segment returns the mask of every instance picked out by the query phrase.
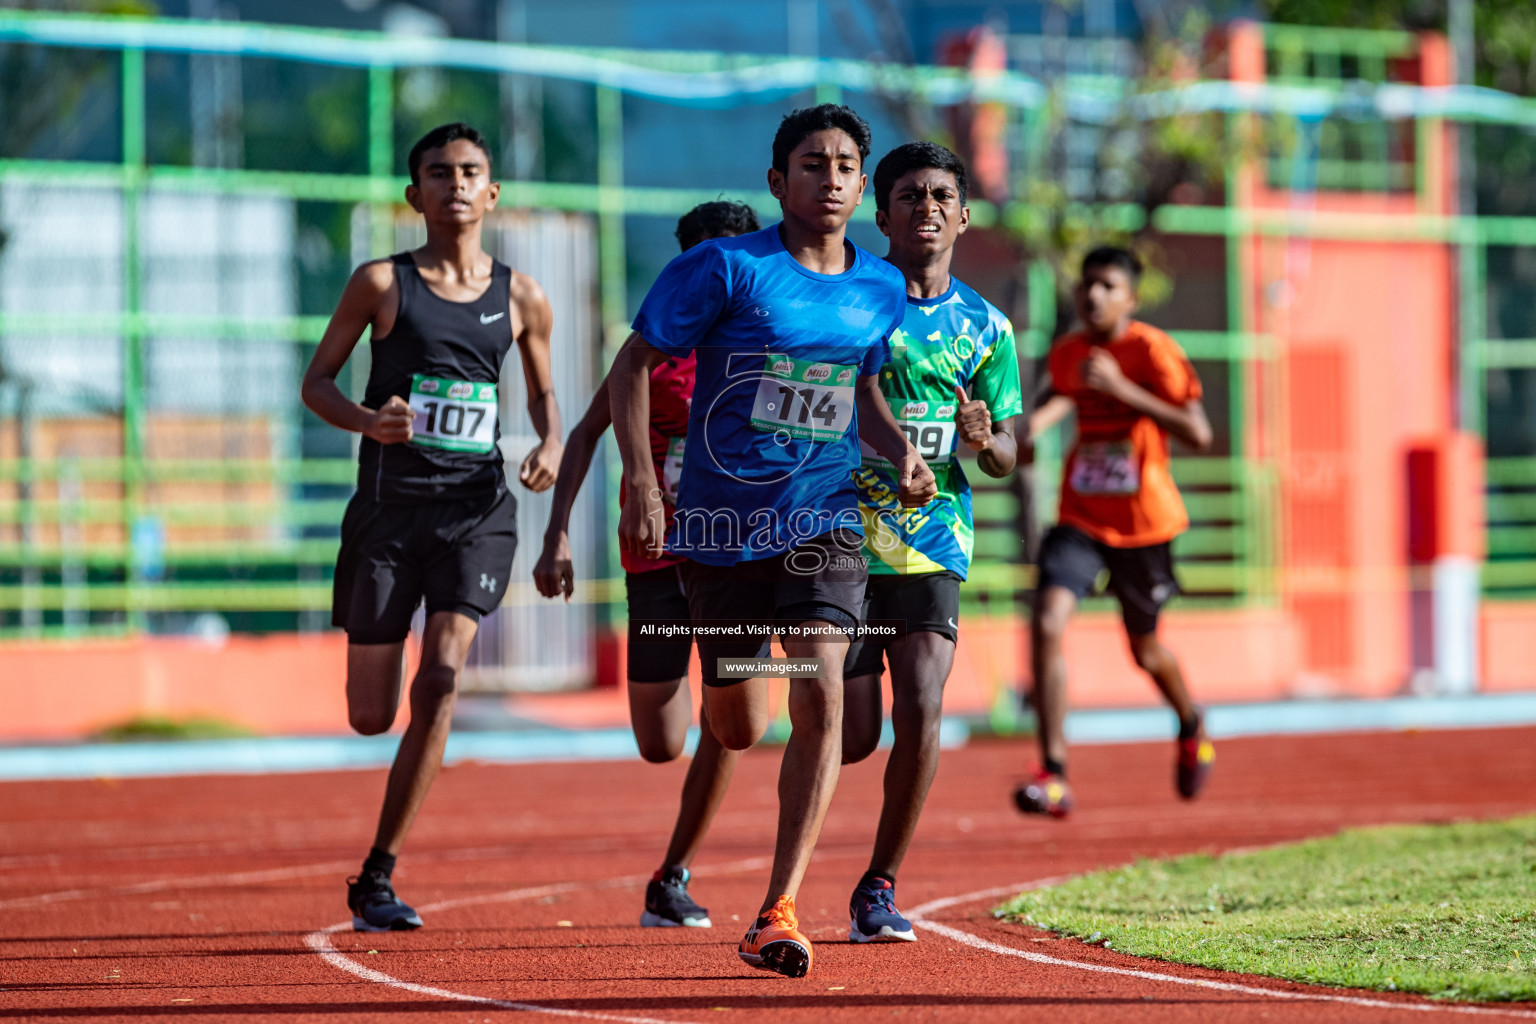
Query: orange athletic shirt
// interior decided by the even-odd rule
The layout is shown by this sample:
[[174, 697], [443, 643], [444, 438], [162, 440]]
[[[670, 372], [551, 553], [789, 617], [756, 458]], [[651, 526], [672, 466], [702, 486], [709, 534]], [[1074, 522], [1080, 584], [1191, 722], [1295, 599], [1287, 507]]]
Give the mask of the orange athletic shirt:
[[[1153, 419], [1084, 384], [1081, 371], [1094, 346], [1083, 331], [1060, 337], [1049, 354], [1048, 365], [1054, 391], [1071, 398], [1076, 406], [1078, 438], [1064, 465], [1059, 520], [1116, 549], [1166, 543], [1189, 527], [1186, 510], [1171, 475], [1168, 436]], [[1183, 350], [1164, 331], [1134, 320], [1122, 336], [1105, 346], [1129, 380], [1170, 404], [1181, 406], [1202, 396], [1201, 384]]]

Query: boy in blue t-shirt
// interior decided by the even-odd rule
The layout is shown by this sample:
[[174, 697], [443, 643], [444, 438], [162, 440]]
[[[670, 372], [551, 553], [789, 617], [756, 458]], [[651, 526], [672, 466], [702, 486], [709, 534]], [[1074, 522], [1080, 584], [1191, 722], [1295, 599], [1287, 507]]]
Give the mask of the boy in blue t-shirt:
[[[899, 270], [845, 240], [846, 223], [863, 197], [869, 126], [847, 107], [828, 104], [787, 114], [776, 133], [767, 184], [784, 212], [782, 223], [759, 232], [702, 244], [673, 260], [654, 284], [609, 375], [613, 422], [624, 469], [625, 502], [619, 528], [621, 548], [656, 558], [664, 549], [683, 556], [689, 603], [704, 679], [704, 711], [717, 738], [729, 749], [745, 749], [761, 738], [768, 724], [767, 685], [750, 661], [768, 655], [770, 636], [777, 632], [790, 659], [820, 662], [791, 676], [789, 702], [792, 732], [781, 766], [779, 830], [768, 896], [737, 952], [746, 963], [793, 977], [805, 976], [812, 963], [811, 943], [798, 931], [793, 903], [835, 787], [841, 754], [842, 662], [859, 617], [867, 571], [861, 552], [863, 529], [851, 472], [859, 464], [861, 439], [894, 465], [901, 504], [921, 507], [936, 493], [933, 474], [901, 431], [880, 393], [877, 375], [887, 359], [887, 341], [906, 313], [905, 283]], [[663, 506], [649, 447], [648, 373], [663, 357], [697, 355], [697, 375], [671, 535], [663, 538]]]

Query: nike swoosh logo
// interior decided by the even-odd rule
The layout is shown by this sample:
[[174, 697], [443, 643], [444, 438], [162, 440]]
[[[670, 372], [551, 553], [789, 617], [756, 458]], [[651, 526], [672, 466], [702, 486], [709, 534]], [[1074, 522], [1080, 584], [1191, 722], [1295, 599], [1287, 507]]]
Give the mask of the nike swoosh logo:
[[501, 319], [506, 313], [498, 313], [493, 315], [488, 316], [484, 314], [479, 314], [479, 320], [483, 325], [487, 325]]
[[958, 625], [952, 616], [947, 621], [948, 625], [953, 629], [958, 630]]

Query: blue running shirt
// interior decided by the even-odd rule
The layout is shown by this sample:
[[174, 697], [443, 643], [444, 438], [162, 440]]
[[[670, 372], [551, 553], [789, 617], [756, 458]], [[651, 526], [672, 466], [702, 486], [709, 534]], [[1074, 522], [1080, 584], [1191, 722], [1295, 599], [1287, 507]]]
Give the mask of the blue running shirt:
[[838, 527], [863, 532], [851, 472], [861, 460], [853, 393], [858, 377], [879, 373], [889, 355], [887, 341], [906, 313], [905, 282], [899, 270], [850, 242], [855, 265], [843, 274], [822, 275], [803, 268], [784, 248], [776, 225], [755, 233], [701, 243], [671, 261], [649, 291], [634, 322], [633, 329], [658, 350], [675, 357], [697, 354], [697, 374], [669, 550], [707, 564], [724, 565], [774, 556]]
[[871, 574], [919, 574], [948, 570], [966, 579], [973, 549], [973, 524], [970, 486], [955, 454], [959, 442], [954, 422], [956, 408], [955, 385], [962, 386], [971, 399], [986, 401], [993, 423], [1022, 413], [1022, 399], [1014, 333], [1006, 317], [971, 288], [954, 278], [946, 293], [935, 299], [908, 298], [902, 328], [890, 339], [891, 358], [879, 380], [888, 405], [937, 478], [938, 494], [924, 508], [903, 509], [896, 499], [897, 479], [893, 465], [866, 448], [863, 463], [853, 474], [865, 521], [865, 550]]

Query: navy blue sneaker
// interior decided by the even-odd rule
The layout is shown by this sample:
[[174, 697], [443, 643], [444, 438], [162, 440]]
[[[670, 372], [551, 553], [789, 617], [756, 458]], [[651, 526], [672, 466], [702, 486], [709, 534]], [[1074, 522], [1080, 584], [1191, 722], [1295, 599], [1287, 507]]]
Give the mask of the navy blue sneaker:
[[917, 941], [911, 923], [898, 912], [894, 904], [894, 884], [885, 878], [867, 877], [855, 888], [850, 901], [850, 921], [849, 940], [854, 943]]
[[348, 905], [353, 914], [353, 927], [355, 931], [380, 931], [409, 930], [421, 927], [424, 923], [415, 910], [401, 901], [394, 892], [390, 878], [381, 872], [373, 871], [348, 879]]
[[640, 922], [643, 927], [691, 927], [712, 928], [707, 909], [697, 904], [688, 893], [690, 874], [687, 869], [679, 866], [669, 866], [657, 871], [646, 887], [645, 906]]

